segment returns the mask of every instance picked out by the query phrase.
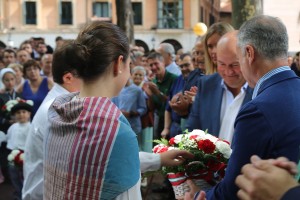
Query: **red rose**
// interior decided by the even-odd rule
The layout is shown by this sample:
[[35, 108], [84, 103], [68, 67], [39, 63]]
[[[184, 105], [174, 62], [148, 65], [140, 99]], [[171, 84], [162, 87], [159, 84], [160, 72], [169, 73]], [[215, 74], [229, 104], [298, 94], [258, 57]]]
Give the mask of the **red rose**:
[[218, 141], [222, 141], [228, 144], [229, 146], [230, 144], [230, 142], [226, 140], [222, 139], [218, 139]]
[[205, 153], [209, 154], [213, 153], [216, 147], [209, 139], [204, 139], [206, 140], [202, 140], [198, 141], [198, 147], [199, 149], [204, 151]]
[[194, 139], [195, 141], [198, 136], [196, 135], [195, 135], [191, 135], [189, 139], [192, 140]]
[[169, 142], [170, 145], [175, 145], [175, 140], [174, 142], [175, 138], [174, 137], [170, 139]]
[[212, 171], [216, 171], [220, 170], [221, 166], [222, 168], [222, 163], [217, 161], [211, 160], [209, 160], [207, 164], [208, 169]]
[[162, 153], [168, 150], [168, 147], [163, 145], [157, 145], [153, 148], [153, 152], [156, 153]]

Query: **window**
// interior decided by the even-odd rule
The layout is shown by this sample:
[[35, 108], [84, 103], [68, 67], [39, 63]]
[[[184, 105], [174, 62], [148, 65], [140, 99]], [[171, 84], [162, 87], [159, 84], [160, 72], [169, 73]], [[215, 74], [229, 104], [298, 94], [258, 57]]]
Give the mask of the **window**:
[[158, 0], [158, 28], [165, 28], [174, 29], [183, 28], [183, 0]]
[[61, 24], [72, 24], [73, 19], [72, 2], [68, 1], [61, 1], [61, 7], [60, 20]]
[[109, 3], [107, 2], [94, 2], [93, 5], [93, 16], [102, 17], [110, 17], [109, 14]]
[[25, 4], [25, 13], [24, 11], [25, 17], [25, 24], [37, 24], [37, 19], [36, 6], [36, 2], [31, 1], [31, 2], [26, 1]]
[[132, 7], [134, 14], [134, 24], [137, 25], [142, 25], [143, 21], [142, 16], [143, 18], [142, 11], [142, 3], [140, 2], [132, 2]]

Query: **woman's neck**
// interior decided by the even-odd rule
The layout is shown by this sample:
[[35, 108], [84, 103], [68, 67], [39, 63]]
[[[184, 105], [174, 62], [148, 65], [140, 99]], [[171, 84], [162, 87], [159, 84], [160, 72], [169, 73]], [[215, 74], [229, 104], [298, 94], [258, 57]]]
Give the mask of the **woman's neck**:
[[83, 83], [80, 89], [79, 97], [106, 97], [110, 98], [115, 96], [115, 89], [114, 85], [117, 84], [111, 80], [108, 80], [100, 79], [95, 82], [89, 82], [91, 83], [85, 82]]

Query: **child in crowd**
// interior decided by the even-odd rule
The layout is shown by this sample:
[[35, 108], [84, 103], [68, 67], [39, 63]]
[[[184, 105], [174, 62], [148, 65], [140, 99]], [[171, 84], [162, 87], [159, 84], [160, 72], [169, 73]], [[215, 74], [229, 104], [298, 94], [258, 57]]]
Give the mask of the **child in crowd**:
[[[33, 103], [31, 100], [24, 101], [26, 100], [17, 99], [19, 100], [14, 100], [10, 101], [13, 106], [9, 105], [9, 101], [6, 105], [8, 110], [14, 118], [16, 122], [8, 129], [7, 136], [7, 148], [12, 151], [15, 150], [19, 150], [24, 151], [26, 139], [31, 127], [30, 119]], [[22, 166], [17, 166], [11, 162], [8, 166], [10, 178], [13, 185], [15, 189], [15, 199], [21, 199], [21, 194], [23, 183], [23, 171]], [[11, 107], [11, 110], [8, 109]]]

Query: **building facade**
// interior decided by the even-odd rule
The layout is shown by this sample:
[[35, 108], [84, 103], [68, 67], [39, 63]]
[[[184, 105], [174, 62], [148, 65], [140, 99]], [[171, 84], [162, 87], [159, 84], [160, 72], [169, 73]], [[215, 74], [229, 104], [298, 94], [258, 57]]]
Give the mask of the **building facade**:
[[[0, 0], [0, 40], [9, 46], [18, 47], [23, 41], [32, 37], [41, 37], [45, 38], [46, 43], [54, 47], [56, 37], [61, 36], [66, 39], [74, 39], [80, 29], [87, 21], [98, 20], [110, 21], [116, 23], [117, 19], [116, 14], [116, 5], [115, 0]], [[132, 0], [132, 5], [134, 13], [134, 25], [136, 44], [144, 46], [147, 51], [157, 47], [162, 42], [168, 42], [173, 44], [176, 49], [182, 48], [185, 50], [191, 50], [197, 38], [193, 31], [193, 26], [199, 22], [203, 22], [208, 26], [213, 23], [219, 21], [220, 0]]]

